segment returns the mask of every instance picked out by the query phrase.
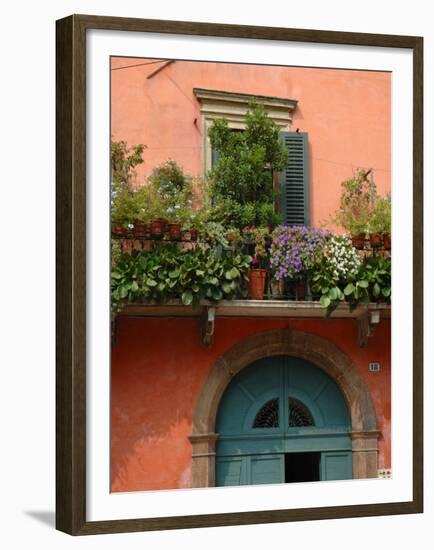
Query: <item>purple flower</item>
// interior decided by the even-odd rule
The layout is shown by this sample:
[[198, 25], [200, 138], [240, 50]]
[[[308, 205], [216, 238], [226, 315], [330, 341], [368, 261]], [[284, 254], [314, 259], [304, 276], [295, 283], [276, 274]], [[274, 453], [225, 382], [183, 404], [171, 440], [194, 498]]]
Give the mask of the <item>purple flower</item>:
[[277, 226], [272, 235], [272, 242], [270, 250], [270, 264], [275, 270], [274, 278], [279, 279], [286, 277], [292, 278], [306, 271], [312, 263], [315, 256], [320, 253], [329, 235], [328, 231], [319, 230], [304, 226]]

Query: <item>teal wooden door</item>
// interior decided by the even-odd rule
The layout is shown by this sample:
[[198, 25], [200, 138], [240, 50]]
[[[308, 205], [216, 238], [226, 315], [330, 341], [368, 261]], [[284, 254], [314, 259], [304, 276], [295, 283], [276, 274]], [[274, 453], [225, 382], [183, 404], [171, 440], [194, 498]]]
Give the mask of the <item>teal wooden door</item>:
[[[270, 483], [281, 483], [300, 480], [352, 479], [352, 461], [350, 431], [350, 418], [344, 397], [335, 382], [319, 368], [304, 360], [285, 356], [278, 356], [257, 361], [236, 375], [224, 393], [218, 411], [216, 430], [219, 435], [216, 451], [216, 486]], [[303, 472], [298, 476], [297, 469]]]

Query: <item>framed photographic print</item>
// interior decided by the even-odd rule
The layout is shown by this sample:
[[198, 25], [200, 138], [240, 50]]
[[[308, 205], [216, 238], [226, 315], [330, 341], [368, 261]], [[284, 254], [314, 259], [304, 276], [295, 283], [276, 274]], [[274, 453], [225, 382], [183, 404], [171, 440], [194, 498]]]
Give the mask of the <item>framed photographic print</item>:
[[384, 35], [74, 15], [57, 21], [57, 529], [74, 535], [414, 513], [423, 510], [422, 293], [422, 124], [423, 42], [421, 37]]

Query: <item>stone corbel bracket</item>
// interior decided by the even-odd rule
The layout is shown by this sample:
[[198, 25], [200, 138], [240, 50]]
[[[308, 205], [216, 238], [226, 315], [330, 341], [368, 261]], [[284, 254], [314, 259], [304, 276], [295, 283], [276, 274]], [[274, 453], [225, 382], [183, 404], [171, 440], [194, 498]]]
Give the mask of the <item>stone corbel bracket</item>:
[[202, 310], [201, 318], [200, 322], [201, 324], [201, 343], [203, 347], [210, 347], [213, 343], [214, 339], [215, 323], [215, 315], [216, 311], [214, 306], [205, 306]]
[[379, 323], [381, 318], [380, 311], [371, 311], [367, 309], [358, 317], [356, 321], [357, 335], [357, 342], [360, 347], [366, 347], [368, 343], [369, 338], [373, 335], [376, 327]]

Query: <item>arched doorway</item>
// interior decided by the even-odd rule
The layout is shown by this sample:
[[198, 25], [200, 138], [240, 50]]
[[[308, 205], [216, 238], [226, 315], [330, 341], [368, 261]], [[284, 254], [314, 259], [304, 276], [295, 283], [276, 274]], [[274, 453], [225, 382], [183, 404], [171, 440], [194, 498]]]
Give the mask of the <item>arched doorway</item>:
[[220, 402], [217, 416], [216, 431], [219, 435], [216, 447], [216, 486], [348, 479], [352, 478], [352, 464], [351, 421], [346, 402], [337, 384], [324, 371], [303, 359], [281, 355], [261, 359], [246, 367], [233, 378], [227, 387]]
[[284, 328], [254, 334], [241, 341], [221, 355], [209, 372], [196, 401], [192, 421], [192, 431], [189, 438], [192, 445], [192, 487], [210, 487], [215, 486], [216, 441], [220, 438], [215, 426], [221, 398], [234, 376], [257, 360], [281, 355], [285, 355], [305, 360], [324, 371], [338, 386], [345, 400], [351, 420], [351, 430], [350, 434], [352, 450], [353, 478], [372, 478], [377, 476], [378, 436], [375, 407], [368, 386], [349, 356], [328, 340], [316, 335], [300, 331]]

